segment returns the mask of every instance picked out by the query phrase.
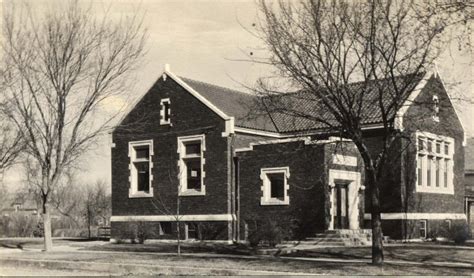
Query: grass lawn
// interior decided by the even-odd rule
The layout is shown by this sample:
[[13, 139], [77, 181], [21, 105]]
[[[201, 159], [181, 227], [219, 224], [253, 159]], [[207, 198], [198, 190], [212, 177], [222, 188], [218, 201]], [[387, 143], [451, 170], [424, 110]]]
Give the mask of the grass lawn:
[[[99, 263], [124, 264], [137, 264], [161, 266], [181, 266], [203, 268], [224, 269], [238, 273], [242, 270], [249, 270], [308, 273], [330, 275], [445, 275], [470, 275], [474, 269], [460, 268], [416, 266], [409, 265], [403, 266], [388, 264], [382, 267], [378, 267], [365, 263], [338, 263], [295, 261], [277, 257], [273, 258], [269, 257], [244, 259], [238, 258], [214, 258], [194, 256], [193, 257], [185, 256], [181, 257], [157, 254], [133, 253], [101, 253], [90, 251], [92, 252], [77, 252], [73, 253], [63, 252], [52, 252], [48, 253], [34, 252], [23, 252], [5, 256], [9, 258], [30, 259], [54, 260]], [[213, 273], [210, 269], [209, 273]], [[0, 256], [1, 263], [1, 258], [4, 254]]]
[[[385, 246], [384, 251], [384, 256], [385, 260], [415, 262], [438, 262], [461, 263], [474, 263], [474, 249], [460, 249], [453, 246], [449, 246], [427, 243], [425, 244], [410, 244], [394, 246]], [[309, 250], [299, 250], [295, 253], [286, 255], [292, 257], [303, 257], [326, 258], [349, 259], [371, 259], [371, 247], [362, 247], [352, 248], [342, 247], [340, 248], [324, 248]]]
[[[0, 253], [0, 264], [2, 258], [57, 260], [98, 263], [123, 264], [138, 264], [160, 266], [182, 266], [200, 268], [226, 269], [238, 273], [243, 270], [274, 271], [281, 272], [306, 273], [330, 275], [470, 275], [474, 272], [474, 268], [460, 267], [445, 267], [408, 264], [408, 262], [449, 262], [470, 263], [474, 262], [474, 249], [462, 249], [446, 246], [442, 248], [433, 244], [421, 245], [391, 246], [385, 247], [385, 256], [386, 260], [406, 261], [406, 264], [386, 264], [382, 267], [378, 267], [365, 263], [306, 261], [290, 260], [288, 256], [322, 258], [353, 259], [364, 259], [369, 261], [370, 255], [370, 248], [325, 248], [300, 251], [287, 256], [277, 257], [268, 257], [248, 256], [244, 258], [234, 258], [226, 256], [219, 257], [218, 255], [211, 257], [202, 253], [225, 254], [244, 254], [249, 251], [247, 247], [218, 244], [184, 244], [183, 249], [184, 256], [179, 257], [168, 254], [176, 251], [176, 243], [148, 243], [143, 245], [133, 244], [111, 244], [104, 242], [61, 240], [55, 240], [56, 246], [65, 245], [78, 247], [79, 252], [53, 252], [47, 253], [32, 251]], [[14, 239], [4, 240], [0, 239], [0, 246], [9, 246], [13, 248], [18, 245], [28, 248], [41, 248], [41, 239]], [[125, 251], [144, 251], [153, 253], [130, 253]], [[112, 254], [96, 251], [117, 251]], [[209, 274], [213, 273], [210, 269]]]

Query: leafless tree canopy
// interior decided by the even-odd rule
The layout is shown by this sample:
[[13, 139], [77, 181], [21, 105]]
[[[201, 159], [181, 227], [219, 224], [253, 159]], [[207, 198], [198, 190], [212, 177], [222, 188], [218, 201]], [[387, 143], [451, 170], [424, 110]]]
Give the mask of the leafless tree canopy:
[[2, 77], [7, 101], [10, 107], [8, 116], [18, 129], [26, 145], [26, 151], [40, 170], [41, 178], [39, 185], [45, 206], [48, 202], [48, 198], [67, 169], [88, 149], [95, 138], [107, 130], [114, 115], [105, 118], [100, 112], [101, 105], [111, 98], [122, 92], [127, 80], [127, 76], [138, 64], [144, 52], [145, 34], [142, 27], [140, 18], [136, 15], [112, 20], [106, 15], [99, 18], [89, 9], [82, 8], [77, 1], [68, 1], [64, 4], [39, 14], [26, 5], [16, 6], [11, 2], [4, 8], [3, 29], [4, 39], [2, 43], [3, 65], [7, 70]]
[[[262, 109], [307, 119], [352, 140], [357, 147], [364, 161], [372, 216], [373, 244], [373, 263], [383, 263], [380, 217], [379, 182], [387, 161], [389, 150], [395, 141], [404, 135], [394, 125], [394, 119], [407, 98], [407, 94], [439, 54], [444, 42], [442, 35], [446, 28], [455, 22], [451, 17], [436, 12], [439, 7], [426, 2], [405, 0], [395, 1], [333, 1], [310, 0], [301, 2], [283, 1], [277, 2], [260, 1], [262, 20], [257, 27], [257, 35], [264, 41], [270, 56], [253, 61], [272, 65], [276, 70], [276, 79], [261, 79], [256, 89], [262, 96]], [[369, 151], [369, 144], [362, 128], [368, 112], [377, 111], [383, 123], [382, 147], [379, 153], [374, 154]], [[312, 102], [313, 109], [301, 109], [302, 104]], [[289, 94], [281, 94], [287, 87], [294, 92]]]

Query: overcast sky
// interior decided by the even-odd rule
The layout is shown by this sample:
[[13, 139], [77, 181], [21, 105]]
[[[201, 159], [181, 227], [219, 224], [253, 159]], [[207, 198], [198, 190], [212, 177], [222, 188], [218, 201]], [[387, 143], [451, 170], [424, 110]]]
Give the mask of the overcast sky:
[[[144, 24], [149, 32], [148, 52], [145, 63], [135, 75], [135, 85], [129, 93], [137, 97], [145, 93], [161, 72], [165, 63], [170, 64], [172, 71], [179, 75], [237, 89], [243, 89], [240, 83], [249, 85], [259, 77], [267, 74], [268, 69], [260, 65], [235, 60], [246, 58], [244, 54], [254, 50], [260, 46], [260, 42], [242, 27], [250, 28], [257, 19], [257, 8], [254, 0], [210, 1], [175, 1], [145, 0], [141, 1], [127, 0], [86, 0], [81, 2], [88, 4], [92, 3], [94, 10], [101, 14], [105, 7], [111, 6], [110, 14], [114, 16], [139, 10], [146, 12]], [[473, 58], [460, 52], [454, 42], [437, 64], [442, 76], [448, 84], [460, 83], [449, 90], [462, 92], [466, 95], [472, 96], [472, 69], [469, 62]], [[110, 140], [104, 137], [99, 147], [85, 158], [83, 180], [90, 181], [100, 178], [110, 181]], [[474, 126], [471, 120], [474, 116], [472, 106], [463, 105], [463, 109], [458, 110], [469, 135], [474, 136]], [[36, 0], [32, 2], [38, 10], [45, 9], [49, 4], [59, 0]], [[18, 185], [19, 176], [9, 173], [5, 178], [6, 183], [13, 187]], [[0, 0], [1, 3], [10, 0]]]

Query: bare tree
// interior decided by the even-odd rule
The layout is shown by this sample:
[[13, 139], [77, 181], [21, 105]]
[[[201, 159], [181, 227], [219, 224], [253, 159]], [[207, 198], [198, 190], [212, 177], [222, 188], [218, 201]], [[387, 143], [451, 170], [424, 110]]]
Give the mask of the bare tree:
[[[176, 180], [177, 182], [176, 190], [177, 189], [174, 209], [166, 201], [162, 199], [160, 195], [158, 194], [157, 198], [149, 199], [152, 205], [160, 214], [165, 215], [171, 216], [176, 224], [177, 251], [177, 255], [181, 257], [181, 226], [182, 216], [180, 211], [181, 205], [181, 201], [180, 194], [182, 187], [181, 183], [179, 181], [179, 177], [182, 173], [182, 169], [177, 166], [176, 175], [171, 174], [175, 171], [168, 171], [168, 180], [173, 184]], [[170, 165], [174, 165], [171, 162]]]
[[[260, 6], [263, 19], [257, 27], [256, 35], [264, 41], [270, 57], [252, 57], [252, 61], [273, 65], [276, 79], [272, 77], [260, 80], [256, 89], [262, 96], [261, 110], [269, 111], [306, 119], [322, 129], [352, 140], [356, 146], [364, 162], [367, 191], [369, 195], [373, 238], [372, 247], [372, 263], [383, 264], [383, 246], [381, 220], [380, 181], [388, 164], [390, 150], [404, 134], [394, 126], [397, 111], [403, 106], [407, 95], [439, 53], [440, 46], [443, 41], [439, 38], [449, 23], [416, 1], [334, 1], [311, 0], [302, 2], [281, 1], [276, 5], [262, 1]], [[383, 124], [380, 148], [375, 152], [371, 147], [370, 137], [362, 130], [370, 113], [378, 114]], [[290, 94], [281, 94], [285, 87], [299, 92]], [[309, 101], [314, 109], [302, 109]]]
[[66, 171], [89, 149], [96, 138], [108, 130], [114, 115], [105, 115], [102, 106], [111, 98], [123, 92], [127, 81], [126, 77], [138, 64], [144, 52], [145, 35], [138, 15], [111, 20], [106, 13], [102, 18], [95, 17], [91, 9], [83, 8], [75, 1], [69, 1], [39, 15], [31, 8], [27, 6], [4, 5], [2, 51], [4, 68], [8, 70], [2, 77], [6, 95], [12, 106], [8, 113], [9, 118], [14, 122], [26, 144], [26, 151], [39, 174], [37, 186], [41, 196], [44, 227], [44, 247], [47, 252], [52, 249], [51, 228], [49, 212], [50, 198]]
[[108, 186], [104, 180], [98, 180], [93, 184], [85, 188], [83, 199], [79, 205], [81, 207], [82, 215], [86, 223], [88, 230], [88, 237], [91, 238], [91, 227], [97, 224], [98, 219], [104, 221], [110, 216], [111, 212], [111, 203], [110, 194], [107, 193]]

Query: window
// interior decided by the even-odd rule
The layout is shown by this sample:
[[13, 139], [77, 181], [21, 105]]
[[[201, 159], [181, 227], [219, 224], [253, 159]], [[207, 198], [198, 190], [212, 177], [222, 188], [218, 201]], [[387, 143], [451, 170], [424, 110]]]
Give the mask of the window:
[[205, 195], [205, 189], [204, 180], [205, 176], [204, 167], [205, 159], [204, 161], [205, 142], [204, 135], [180, 137], [178, 139], [179, 167], [180, 195]]
[[419, 232], [420, 238], [426, 238], [427, 236], [427, 220], [421, 220], [418, 222], [419, 228]]
[[439, 100], [438, 96], [434, 95], [432, 99], [433, 101], [433, 120], [439, 122]]
[[417, 169], [416, 173], [417, 177], [417, 192], [438, 193], [453, 194], [453, 172], [454, 140], [453, 138], [443, 136], [439, 136], [425, 132], [416, 132], [417, 151], [417, 156], [416, 161], [417, 165]]
[[287, 181], [290, 175], [289, 171], [289, 167], [280, 167], [278, 168], [267, 168], [261, 169], [261, 173], [260, 177], [262, 181], [262, 187], [263, 195], [261, 198], [261, 205], [289, 205], [289, 199], [288, 192], [289, 186]]
[[197, 225], [194, 223], [185, 223], [185, 238], [186, 240], [193, 239], [197, 239], [198, 232]]
[[129, 142], [130, 172], [130, 182], [129, 197], [149, 197], [153, 196], [152, 180], [153, 176], [152, 175], [151, 170], [153, 166], [152, 160], [153, 150], [153, 144], [152, 140], [147, 140], [145, 141], [141, 141]]
[[451, 228], [452, 223], [450, 219], [445, 219], [445, 223], [447, 231], [449, 231]]
[[172, 233], [172, 223], [170, 222], [160, 222], [159, 225], [160, 226], [159, 228], [160, 230], [159, 235], [171, 235]]
[[162, 99], [160, 103], [161, 108], [160, 111], [160, 125], [169, 125], [170, 123], [171, 110], [170, 105], [170, 99], [168, 98], [164, 99]]

